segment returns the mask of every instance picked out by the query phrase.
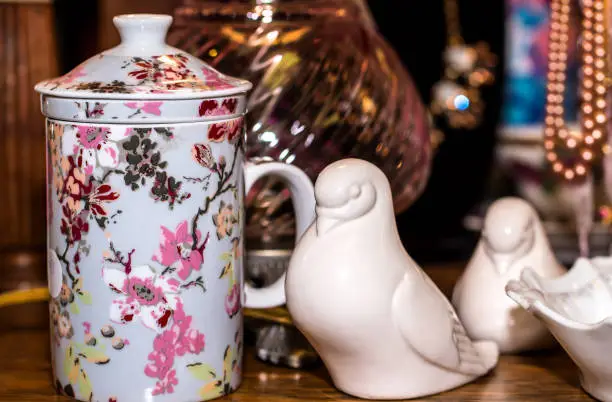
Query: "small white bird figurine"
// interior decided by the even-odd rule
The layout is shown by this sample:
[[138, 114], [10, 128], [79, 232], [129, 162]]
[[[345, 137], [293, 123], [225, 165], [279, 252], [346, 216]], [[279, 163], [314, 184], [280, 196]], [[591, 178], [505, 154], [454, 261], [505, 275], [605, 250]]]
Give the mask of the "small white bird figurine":
[[320, 174], [315, 187], [317, 219], [297, 245], [288, 268], [286, 280], [287, 306], [297, 327], [311, 343], [323, 360], [337, 388], [348, 394], [365, 399], [397, 399], [414, 398], [438, 393], [463, 385], [488, 372], [498, 363], [498, 350], [494, 341], [471, 342], [450, 303], [438, 288], [405, 251], [397, 231], [389, 182], [382, 171], [369, 162], [356, 159], [345, 159], [330, 165]]
[[549, 347], [555, 344], [553, 337], [543, 324], [529, 313], [519, 307], [506, 294], [505, 287], [508, 282], [519, 278], [524, 268], [529, 268], [545, 277], [556, 277], [566, 273], [566, 269], [558, 263], [552, 251], [540, 220], [534, 208], [521, 198], [508, 197], [498, 200], [490, 206], [486, 216], [480, 241], [466, 269], [454, 289], [452, 301], [455, 308], [470, 337], [479, 340], [491, 340], [497, 343], [501, 353], [507, 354]]

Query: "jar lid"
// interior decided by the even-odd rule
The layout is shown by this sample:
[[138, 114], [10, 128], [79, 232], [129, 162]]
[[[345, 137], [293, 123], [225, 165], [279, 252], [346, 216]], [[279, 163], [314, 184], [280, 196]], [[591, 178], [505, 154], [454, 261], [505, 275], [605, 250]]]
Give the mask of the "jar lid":
[[64, 76], [44, 81], [36, 85], [35, 90], [46, 96], [77, 99], [159, 100], [216, 98], [245, 93], [253, 87], [248, 81], [227, 76], [219, 72], [204, 62], [180, 50], [166, 44], [165, 39], [173, 18], [168, 15], [142, 14], [116, 16], [113, 21], [120, 34], [121, 44], [89, 59]]

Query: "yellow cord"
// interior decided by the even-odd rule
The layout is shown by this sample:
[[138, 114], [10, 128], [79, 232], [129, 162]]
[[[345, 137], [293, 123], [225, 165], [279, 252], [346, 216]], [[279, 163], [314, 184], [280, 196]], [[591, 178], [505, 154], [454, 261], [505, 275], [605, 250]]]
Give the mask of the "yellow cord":
[[[18, 290], [0, 293], [0, 308], [18, 305], [48, 301], [50, 296], [47, 287], [41, 287], [39, 288], [35, 288], [22, 290]], [[245, 316], [249, 318], [258, 319], [266, 321], [289, 326], [293, 325], [291, 318], [286, 310], [282, 308], [276, 308], [278, 309], [259, 310], [249, 309], [245, 309]]]
[[5, 307], [16, 305], [40, 302], [48, 301], [50, 296], [47, 287], [37, 288], [11, 291], [4, 293], [0, 293], [0, 308]]
[[261, 309], [256, 309], [244, 308], [244, 316], [248, 318], [261, 320], [266, 322], [280, 324], [289, 326], [293, 325], [292, 319], [288, 312], [285, 308]]

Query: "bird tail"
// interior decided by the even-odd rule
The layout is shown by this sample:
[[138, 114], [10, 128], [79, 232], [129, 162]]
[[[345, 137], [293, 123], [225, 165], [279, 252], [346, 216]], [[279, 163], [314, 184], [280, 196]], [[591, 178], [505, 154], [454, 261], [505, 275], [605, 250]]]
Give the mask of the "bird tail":
[[474, 347], [477, 351], [481, 359], [482, 374], [490, 371], [497, 365], [499, 357], [499, 349], [496, 343], [491, 341], [476, 341], [472, 343]]
[[499, 349], [496, 343], [491, 341], [474, 341], [470, 339], [454, 310], [450, 310], [454, 321], [454, 330], [453, 332], [455, 344], [459, 353], [460, 361], [458, 371], [464, 374], [471, 375], [483, 375], [490, 371], [497, 364], [499, 356]]

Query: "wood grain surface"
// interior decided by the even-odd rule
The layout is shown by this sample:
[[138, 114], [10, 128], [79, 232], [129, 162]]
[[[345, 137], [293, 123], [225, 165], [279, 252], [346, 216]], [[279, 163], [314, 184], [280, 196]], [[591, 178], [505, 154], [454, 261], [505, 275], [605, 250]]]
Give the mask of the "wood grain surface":
[[2, 197], [2, 208], [0, 212], [0, 248], [24, 246], [45, 247], [45, 131], [44, 118], [41, 113], [39, 96], [34, 91], [33, 87], [37, 82], [57, 75], [57, 62], [55, 56], [56, 45], [54, 37], [52, 6], [48, 5], [28, 4], [9, 4], [1, 3], [0, 8], [0, 122], [2, 129], [0, 135], [0, 174]]
[[[471, 401], [493, 402], [498, 401], [528, 402], [532, 401], [563, 402], [593, 400], [579, 388], [577, 372], [572, 362], [560, 348], [551, 351], [519, 356], [504, 356], [495, 370], [489, 375], [455, 390], [419, 400], [452, 402]], [[0, 402], [68, 402], [69, 398], [57, 396], [51, 382], [49, 358], [48, 334], [47, 330], [25, 331], [0, 331]], [[243, 384], [235, 394], [219, 399], [219, 401], [246, 402], [339, 401], [356, 401], [334, 389], [324, 367], [311, 371], [299, 371], [268, 366], [253, 359], [253, 349], [249, 346], [246, 350]], [[429, 273], [445, 293], [449, 293], [461, 270], [458, 266], [427, 269]], [[13, 315], [19, 315], [21, 311], [15, 310]]]
[[[46, 285], [45, 250], [45, 122], [40, 110], [40, 100], [33, 88], [38, 81], [56, 76], [58, 72], [53, 9], [51, 4], [36, 4], [32, 2], [19, 2], [13, 3], [1, 2], [0, 7], [0, 194], [0, 292], [18, 288]], [[11, 320], [11, 325], [17, 327], [45, 326], [39, 321], [45, 310], [29, 305], [25, 314]], [[0, 322], [6, 322], [10, 311], [0, 311]]]

